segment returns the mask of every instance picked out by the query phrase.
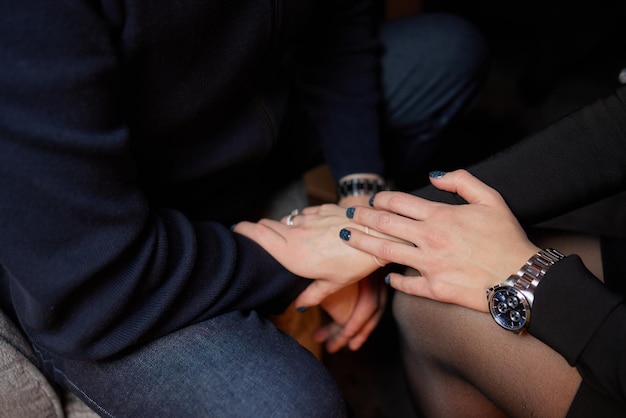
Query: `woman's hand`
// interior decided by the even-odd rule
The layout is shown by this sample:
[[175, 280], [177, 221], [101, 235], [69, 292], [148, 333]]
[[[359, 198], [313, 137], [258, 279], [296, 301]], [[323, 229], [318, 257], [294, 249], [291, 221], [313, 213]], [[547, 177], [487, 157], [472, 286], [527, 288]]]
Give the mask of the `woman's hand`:
[[444, 302], [453, 303], [481, 311], [488, 311], [484, 293], [490, 286], [502, 282], [509, 276], [516, 273], [526, 260], [539, 250], [532, 244], [498, 192], [483, 183], [465, 170], [459, 170], [431, 179], [432, 184], [439, 189], [459, 194], [469, 203], [462, 205], [450, 205], [426, 200], [409, 194], [394, 192], [381, 192], [376, 195], [374, 201], [375, 209], [359, 207], [354, 211], [353, 221], [386, 234], [394, 236], [414, 244], [410, 245], [365, 234], [359, 229], [349, 228], [350, 233], [347, 245], [386, 260], [414, 268], [420, 272], [421, 276], [406, 276], [394, 273], [387, 276], [391, 286], [403, 292]]
[[344, 228], [361, 231], [365, 228], [351, 222], [345, 215], [346, 209], [332, 203], [320, 206], [305, 208], [300, 215], [290, 217], [293, 226], [286, 225], [287, 217], [283, 218], [280, 222], [264, 219], [256, 223], [242, 222], [235, 226], [234, 231], [242, 234], [258, 243], [286, 268], [294, 274], [315, 280], [296, 301], [296, 306], [300, 308], [318, 305], [322, 301], [345, 286], [354, 283], [368, 276], [380, 267], [372, 256], [345, 245], [338, 238], [340, 231]]

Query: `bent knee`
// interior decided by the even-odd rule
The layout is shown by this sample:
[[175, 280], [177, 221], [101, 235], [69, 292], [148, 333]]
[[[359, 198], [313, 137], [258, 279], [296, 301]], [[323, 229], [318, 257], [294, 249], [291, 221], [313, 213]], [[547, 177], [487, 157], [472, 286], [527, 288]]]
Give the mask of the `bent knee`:
[[415, 54], [406, 56], [423, 62], [425, 52], [430, 48], [431, 52], [428, 56], [434, 69], [452, 74], [471, 80], [480, 79], [486, 77], [489, 67], [489, 51], [486, 40], [473, 24], [462, 18], [454, 15], [442, 13], [429, 13], [415, 16], [398, 23], [397, 31], [402, 32], [405, 38], [413, 41], [403, 44], [409, 48], [411, 44], [415, 49]]
[[436, 358], [443, 356], [444, 347], [447, 342], [464, 338], [463, 323], [468, 320], [467, 315], [471, 315], [470, 310], [455, 305], [439, 302], [424, 298], [397, 292], [394, 296], [392, 308], [394, 317], [401, 337], [405, 347], [415, 354]]
[[403, 341], [414, 349], [420, 348], [428, 345], [428, 339], [432, 337], [437, 338], [433, 334], [437, 326], [436, 309], [437, 311], [436, 303], [428, 299], [410, 295], [400, 292], [396, 292], [393, 299], [392, 308], [393, 315]]

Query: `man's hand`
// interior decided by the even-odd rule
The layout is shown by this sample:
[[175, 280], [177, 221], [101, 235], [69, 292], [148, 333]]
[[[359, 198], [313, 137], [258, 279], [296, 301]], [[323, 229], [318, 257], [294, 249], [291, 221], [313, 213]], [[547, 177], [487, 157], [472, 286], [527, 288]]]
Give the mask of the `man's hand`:
[[371, 255], [357, 250], [343, 244], [339, 238], [340, 231], [347, 227], [364, 230], [364, 228], [351, 222], [345, 215], [346, 209], [334, 204], [305, 208], [300, 215], [290, 217], [294, 225], [286, 226], [287, 216], [279, 222], [262, 218], [258, 223], [242, 222], [235, 226], [234, 231], [242, 234], [258, 243], [286, 268], [294, 274], [316, 280], [296, 299], [297, 307], [308, 307], [317, 305], [326, 298], [346, 286], [365, 278], [380, 267]]
[[334, 353], [346, 346], [352, 350], [358, 350], [377, 326], [386, 307], [387, 293], [387, 288], [383, 281], [384, 273], [377, 272], [354, 284], [346, 287], [328, 297], [322, 302], [321, 306], [334, 321], [317, 329], [314, 335], [314, 341], [325, 344], [327, 352]]

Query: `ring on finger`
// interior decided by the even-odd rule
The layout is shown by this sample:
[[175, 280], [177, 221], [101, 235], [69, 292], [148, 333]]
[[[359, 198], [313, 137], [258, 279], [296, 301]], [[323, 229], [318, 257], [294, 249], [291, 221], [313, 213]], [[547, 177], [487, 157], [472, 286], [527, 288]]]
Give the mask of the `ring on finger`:
[[287, 217], [285, 224], [288, 226], [294, 226], [294, 218], [299, 215], [299, 210], [297, 209], [293, 209]]
[[[376, 264], [381, 267], [385, 267], [385, 263], [384, 265], [377, 256], [373, 255], [372, 256]], [[369, 229], [366, 225], [364, 228], [364, 230], [366, 235], [369, 235]]]

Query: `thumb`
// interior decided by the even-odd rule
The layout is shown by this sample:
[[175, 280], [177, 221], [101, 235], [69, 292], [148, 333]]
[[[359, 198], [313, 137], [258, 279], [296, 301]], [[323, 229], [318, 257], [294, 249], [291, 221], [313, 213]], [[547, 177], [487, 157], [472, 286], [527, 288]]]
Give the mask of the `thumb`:
[[482, 203], [491, 202], [495, 199], [502, 200], [500, 194], [494, 189], [487, 185], [466, 170], [460, 169], [447, 173], [440, 171], [434, 171], [429, 174], [431, 182], [438, 189], [458, 194], [469, 203]]
[[388, 285], [396, 290], [410, 295], [429, 298], [433, 298], [428, 288], [428, 283], [422, 276], [409, 275], [405, 275], [398, 273], [390, 273], [385, 277], [385, 281]]
[[295, 305], [298, 310], [307, 308], [319, 305], [327, 297], [341, 289], [342, 286], [326, 280], [318, 279], [312, 282], [295, 300]]

